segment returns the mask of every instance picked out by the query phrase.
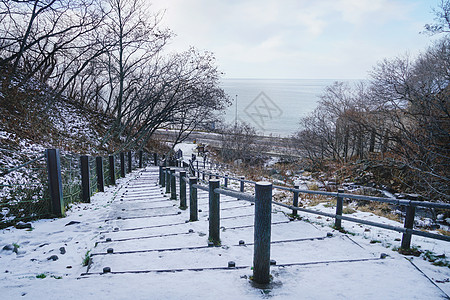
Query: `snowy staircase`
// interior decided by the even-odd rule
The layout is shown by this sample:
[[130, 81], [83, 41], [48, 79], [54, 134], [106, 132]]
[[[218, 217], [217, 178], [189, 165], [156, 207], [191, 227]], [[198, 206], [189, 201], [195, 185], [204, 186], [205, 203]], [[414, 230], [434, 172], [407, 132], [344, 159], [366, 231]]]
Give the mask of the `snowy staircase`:
[[[165, 194], [165, 189], [158, 187], [158, 169], [150, 166], [120, 189], [115, 199], [110, 205], [110, 215], [104, 226], [106, 230], [102, 232], [96, 246], [92, 251], [92, 260], [86, 272], [81, 276], [87, 276], [104, 273], [105, 268], [110, 268], [112, 274], [131, 273], [171, 272], [175, 271], [194, 270], [228, 269], [228, 262], [233, 261], [238, 268], [251, 268], [253, 257], [253, 238], [254, 206], [249, 202], [222, 195], [220, 197], [220, 205], [221, 247], [208, 247], [208, 193], [198, 189], [199, 221], [189, 222], [189, 210], [179, 210], [179, 201], [170, 199], [170, 194]], [[279, 207], [273, 207], [272, 219], [271, 258], [280, 266], [323, 263], [340, 261], [377, 260], [377, 256], [341, 234], [327, 236], [330, 228], [317, 226], [311, 223], [300, 221], [291, 221]]]

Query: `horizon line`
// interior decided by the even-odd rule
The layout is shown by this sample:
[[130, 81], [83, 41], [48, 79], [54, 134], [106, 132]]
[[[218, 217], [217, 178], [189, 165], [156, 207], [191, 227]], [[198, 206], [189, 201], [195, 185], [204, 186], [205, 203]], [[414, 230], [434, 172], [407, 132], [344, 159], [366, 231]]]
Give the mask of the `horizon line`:
[[222, 77], [221, 80], [224, 79], [238, 79], [238, 80], [242, 79], [261, 80], [334, 80], [338, 81], [345, 80], [361, 80], [361, 81], [366, 80], [368, 79], [358, 78], [287, 78], [269, 77], [265, 78], [259, 77]]

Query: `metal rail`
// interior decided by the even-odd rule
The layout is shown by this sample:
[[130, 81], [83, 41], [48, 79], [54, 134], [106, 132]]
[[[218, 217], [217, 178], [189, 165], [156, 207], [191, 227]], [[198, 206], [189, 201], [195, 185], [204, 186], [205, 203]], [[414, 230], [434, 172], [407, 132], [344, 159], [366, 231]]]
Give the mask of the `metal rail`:
[[42, 155], [38, 157], [23, 164], [8, 170], [4, 171], [1, 175], [3, 175], [3, 176], [15, 171], [16, 171], [24, 167], [29, 165], [34, 162], [38, 161], [46, 157], [44, 156], [46, 155]]
[[[294, 216], [297, 211], [335, 218], [335, 229], [341, 229], [341, 220], [358, 223], [403, 233], [402, 248], [409, 248], [412, 235], [420, 236], [450, 242], [450, 236], [442, 235], [413, 229], [413, 224], [416, 207], [450, 209], [450, 204], [411, 200], [396, 199], [349, 194], [342, 191], [335, 192], [313, 191], [274, 185], [272, 189], [279, 189], [291, 192], [295, 195], [302, 193], [328, 196], [337, 198], [336, 213], [328, 213], [286, 204], [274, 201], [270, 203], [284, 207], [292, 210]], [[344, 198], [385, 203], [407, 207], [407, 212], [404, 227], [395, 226], [344, 216], [342, 214], [342, 204]], [[183, 178], [186, 183], [190, 183], [191, 189], [195, 189], [195, 198], [197, 189], [210, 192], [209, 187], [196, 182], [201, 181], [206, 182], [208, 181], [200, 179], [200, 174], [207, 175], [214, 181], [214, 178], [225, 178], [225, 183], [223, 187], [212, 189], [215, 194], [222, 194], [242, 200], [253, 202], [257, 201], [256, 196], [245, 193], [243, 183], [248, 183], [254, 185], [258, 184], [254, 181], [246, 180], [243, 178], [237, 178], [216, 174], [203, 170], [195, 169], [195, 173], [197, 173], [197, 177], [190, 177], [196, 181], [193, 185], [187, 177]], [[240, 182], [240, 191], [233, 190], [228, 188], [227, 184], [229, 180], [234, 180]], [[180, 177], [174, 173], [174, 168], [171, 173], [167, 167], [164, 172], [160, 173], [168, 176], [168, 177], [162, 176], [162, 181], [165, 178], [172, 178], [169, 176]]]
[[[273, 188], [287, 191], [292, 192], [297, 192], [307, 194], [321, 195], [335, 197], [339, 196], [345, 198], [359, 200], [371, 201], [387, 203], [400, 206], [410, 206], [431, 208], [450, 209], [450, 204], [445, 203], [433, 202], [411, 200], [395, 199], [383, 197], [378, 197], [359, 195], [345, 193], [333, 192], [318, 191], [298, 189], [282, 186], [277, 185], [273, 185]], [[226, 178], [229, 180], [235, 180], [235, 181], [253, 184], [257, 182], [238, 178], [215, 174], [214, 173], [200, 170], [196, 170], [200, 173], [221, 178]]]

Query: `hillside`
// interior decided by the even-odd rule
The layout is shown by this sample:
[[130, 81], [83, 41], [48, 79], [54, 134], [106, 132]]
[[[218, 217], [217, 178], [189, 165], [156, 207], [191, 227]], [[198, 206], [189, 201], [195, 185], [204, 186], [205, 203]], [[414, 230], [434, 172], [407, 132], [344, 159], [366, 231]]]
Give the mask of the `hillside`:
[[[108, 117], [95, 112], [88, 108], [80, 106], [67, 98], [56, 95], [50, 87], [33, 78], [26, 79], [19, 76], [13, 78], [11, 86], [4, 86], [5, 72], [0, 72], [0, 206], [0, 227], [12, 225], [20, 221], [26, 221], [48, 216], [48, 190], [46, 162], [43, 156], [45, 149], [55, 148], [61, 150], [61, 163], [66, 171], [63, 175], [64, 191], [64, 196], [68, 195], [65, 205], [69, 205], [72, 200], [77, 198], [73, 191], [79, 181], [78, 161], [77, 156], [81, 154], [92, 155], [105, 155], [114, 153], [118, 147], [119, 143], [111, 143], [101, 147], [101, 140], [108, 127]], [[17, 85], [24, 80], [26, 84]]]
[[[43, 148], [55, 148], [78, 153], [97, 153], [100, 149], [101, 136], [105, 133], [108, 119], [104, 116], [93, 111], [86, 107], [82, 107], [66, 98], [55, 95], [52, 89], [46, 85], [41, 83], [33, 78], [29, 79], [26, 84], [18, 89], [13, 87], [8, 90], [3, 84], [5, 74], [1, 72], [0, 85], [0, 114], [1, 118], [0, 129], [0, 140], [2, 147], [10, 150], [33, 151]], [[101, 150], [112, 150], [114, 145], [110, 145], [109, 149], [103, 147]], [[19, 82], [23, 79], [16, 77], [13, 82]]]

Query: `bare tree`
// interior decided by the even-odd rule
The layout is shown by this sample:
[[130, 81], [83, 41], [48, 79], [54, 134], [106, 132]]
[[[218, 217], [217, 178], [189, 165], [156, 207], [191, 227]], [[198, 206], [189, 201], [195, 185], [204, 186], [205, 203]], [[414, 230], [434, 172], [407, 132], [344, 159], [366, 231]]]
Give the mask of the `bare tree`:
[[256, 143], [257, 136], [256, 135], [256, 129], [249, 124], [242, 122], [237, 122], [239, 123], [223, 128], [221, 136], [221, 151], [220, 155], [225, 162], [234, 162], [239, 160], [246, 165], [256, 165], [261, 162], [262, 155], [261, 152], [265, 150], [260, 148], [262, 147]]
[[21, 68], [21, 74], [25, 73], [20, 83], [14, 85], [18, 88], [38, 73], [42, 81], [49, 79], [55, 68], [60, 54], [74, 48], [86, 47], [86, 43], [80, 42], [103, 21], [102, 15], [98, 13], [98, 8], [96, 0], [86, 0], [80, 1], [70, 0], [66, 1], [60, 0], [45, 1], [41, 0], [1, 0], [0, 9], [3, 13], [0, 25], [0, 53], [2, 57], [0, 64], [3, 68], [7, 68], [8, 77], [5, 83], [8, 87], [13, 77], [17, 74], [18, 69]]
[[299, 149], [315, 166], [322, 167], [327, 160], [343, 162], [350, 158], [366, 158], [370, 152], [380, 152], [384, 155], [389, 156], [389, 160], [385, 160], [386, 167], [402, 170], [403, 185], [429, 199], [443, 199], [448, 201], [450, 196], [449, 186], [450, 142], [449, 90], [450, 76], [450, 42], [445, 37], [414, 60], [407, 55], [380, 62], [371, 73], [371, 82], [366, 88], [363, 84], [352, 88], [338, 82], [327, 88], [316, 110], [301, 121], [301, 128], [296, 138]]
[[435, 23], [425, 25], [426, 32], [432, 35], [437, 34], [445, 33], [446, 34], [450, 33], [450, 1], [448, 0], [441, 0], [437, 8], [433, 9], [433, 11], [435, 15]]

